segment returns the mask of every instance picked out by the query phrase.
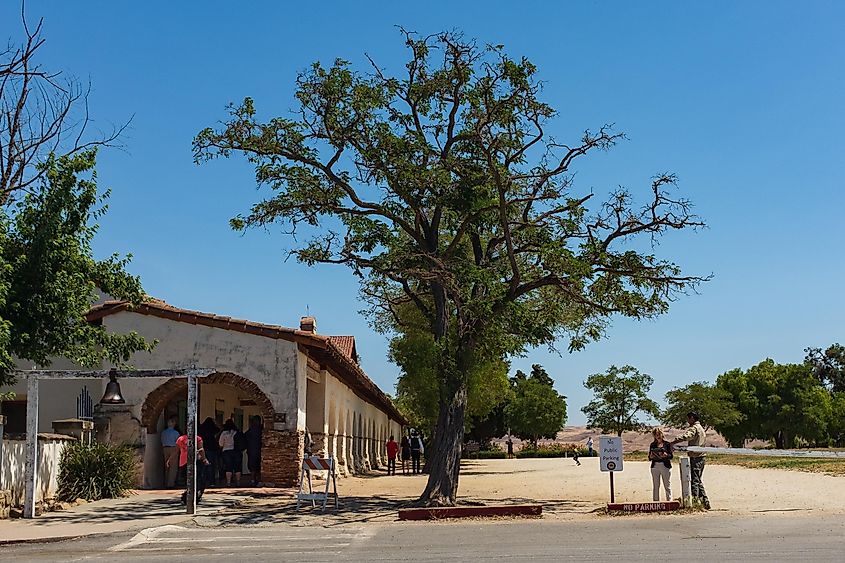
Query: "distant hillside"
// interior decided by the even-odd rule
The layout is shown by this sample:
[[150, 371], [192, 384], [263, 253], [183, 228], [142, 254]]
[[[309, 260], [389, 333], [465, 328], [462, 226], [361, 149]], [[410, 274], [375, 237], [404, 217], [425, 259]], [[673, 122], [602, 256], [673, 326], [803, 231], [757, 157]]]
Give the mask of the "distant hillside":
[[[540, 440], [540, 444], [560, 443], [567, 444], [585, 444], [588, 437], [592, 436], [594, 441], [594, 448], [598, 449], [598, 440], [602, 433], [596, 429], [588, 429], [584, 426], [566, 426], [557, 436], [555, 440]], [[646, 432], [627, 432], [622, 435], [624, 451], [646, 451], [652, 440], [652, 436], [650, 430]], [[727, 442], [721, 435], [711, 428], [707, 433], [706, 446], [727, 447]], [[685, 429], [664, 428], [667, 439], [671, 440], [680, 435]], [[522, 442], [514, 437], [514, 449], [520, 449]], [[505, 437], [492, 442], [501, 444], [500, 447], [504, 448]], [[754, 441], [750, 446], [765, 445], [760, 441]]]

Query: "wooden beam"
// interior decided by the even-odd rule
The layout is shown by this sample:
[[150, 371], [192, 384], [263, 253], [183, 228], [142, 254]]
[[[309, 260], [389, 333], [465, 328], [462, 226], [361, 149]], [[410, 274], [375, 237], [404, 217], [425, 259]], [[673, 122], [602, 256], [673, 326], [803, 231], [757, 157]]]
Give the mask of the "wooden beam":
[[[27, 380], [27, 417], [25, 479], [24, 518], [35, 518], [35, 495], [37, 490], [38, 408], [38, 385], [40, 380], [59, 379], [101, 379], [110, 376], [111, 370], [20, 370], [12, 372], [14, 377]], [[190, 514], [195, 514], [195, 500], [196, 490], [194, 477], [196, 454], [197, 378], [205, 377], [217, 371], [206, 368], [188, 368], [184, 369], [149, 370], [115, 370], [117, 377], [150, 378], [188, 378], [189, 404], [191, 391], [193, 387], [193, 407], [189, 406], [188, 411], [189, 419], [193, 416], [193, 423], [189, 428], [189, 464], [188, 471], [190, 487], [193, 491], [193, 497], [188, 499]]]
[[197, 391], [197, 378], [193, 375], [188, 375], [187, 410], [187, 425], [188, 449], [186, 479], [186, 491], [187, 489], [186, 508], [187, 514], [193, 515], [196, 514], [197, 477], [196, 470], [197, 450], [196, 446], [197, 426], [197, 406], [198, 402]]
[[[13, 377], [24, 379], [102, 379], [110, 376], [110, 370], [20, 370], [13, 372]], [[120, 378], [180, 378], [192, 376], [197, 377], [205, 377], [217, 371], [206, 368], [188, 368], [183, 369], [139, 370], [115, 370], [116, 376]]]

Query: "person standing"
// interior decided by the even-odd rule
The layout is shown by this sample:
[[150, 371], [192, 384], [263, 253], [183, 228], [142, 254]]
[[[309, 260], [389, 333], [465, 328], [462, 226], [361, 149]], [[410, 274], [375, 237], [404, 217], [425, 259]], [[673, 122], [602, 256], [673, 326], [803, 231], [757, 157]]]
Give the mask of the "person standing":
[[[690, 461], [691, 479], [691, 494], [693, 498], [698, 498], [706, 510], [710, 510], [711, 506], [702, 481], [702, 475], [704, 470], [706, 453], [700, 452], [687, 452]], [[699, 420], [699, 415], [695, 412], [690, 412], [686, 415], [689, 427], [683, 434], [671, 442], [672, 446], [678, 443], [686, 440], [689, 446], [704, 446], [706, 433]]]
[[250, 427], [244, 435], [245, 436], [247, 456], [247, 464], [250, 472], [251, 480], [253, 486], [258, 486], [260, 482], [261, 470], [261, 458], [262, 436], [263, 427], [261, 417], [257, 416], [250, 417]]
[[[206, 485], [206, 468], [209, 463], [206, 457], [202, 437], [196, 435], [196, 463], [195, 478], [197, 494], [195, 502], [199, 503], [204, 493]], [[179, 468], [180, 473], [185, 476], [186, 488], [181, 497], [181, 504], [186, 504], [188, 492], [187, 485], [188, 443], [188, 436], [186, 434], [180, 436], [177, 440]]]
[[396, 475], [396, 458], [399, 451], [399, 444], [395, 440], [392, 434], [386, 444], [386, 450], [388, 458], [387, 471], [388, 475]]
[[163, 448], [165, 483], [166, 488], [175, 488], [179, 469], [179, 451], [176, 443], [181, 433], [175, 428], [177, 422], [175, 417], [170, 417], [167, 421], [167, 427], [161, 433], [161, 443]]
[[228, 419], [224, 425], [223, 430], [220, 435], [218, 442], [222, 452], [223, 466], [226, 482], [226, 486], [231, 486], [233, 477], [235, 477], [235, 484], [239, 486], [241, 475], [242, 455], [235, 447], [236, 436], [239, 432], [232, 419]]
[[409, 438], [407, 436], [403, 436], [401, 442], [400, 449], [401, 447], [401, 452], [400, 452], [403, 470], [403, 474], [407, 474], [407, 463], [411, 458], [411, 451]]
[[512, 437], [509, 436], [506, 442], [507, 450], [507, 459], [513, 459], [514, 457], [513, 444]]
[[207, 417], [200, 426], [197, 433], [203, 439], [205, 455], [209, 463], [204, 465], [204, 469], [206, 472], [206, 482], [207, 486], [216, 486], [217, 482], [220, 451], [218, 443], [218, 433], [220, 431], [215, 422], [211, 417]]
[[666, 500], [672, 501], [671, 482], [671, 460], [673, 457], [673, 449], [671, 444], [665, 441], [664, 434], [661, 428], [654, 428], [652, 433], [654, 441], [650, 444], [648, 458], [651, 462], [651, 471], [653, 483], [653, 501], [659, 502], [660, 483], [662, 479], [665, 490]]
[[414, 430], [412, 433], [410, 441], [410, 445], [412, 465], [412, 474], [417, 474], [421, 473], [421, 455], [424, 454], [424, 445], [421, 436]]
[[588, 451], [588, 456], [590, 457], [594, 457], [593, 442], [594, 444], [592, 436], [588, 437], [588, 438], [586, 443]]

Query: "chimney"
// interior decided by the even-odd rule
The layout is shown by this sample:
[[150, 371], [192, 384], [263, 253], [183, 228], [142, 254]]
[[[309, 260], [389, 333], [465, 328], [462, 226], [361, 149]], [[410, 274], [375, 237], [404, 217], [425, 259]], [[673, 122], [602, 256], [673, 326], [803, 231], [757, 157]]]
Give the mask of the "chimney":
[[311, 316], [303, 316], [300, 320], [300, 330], [304, 332], [308, 332], [313, 334], [316, 333], [316, 319]]

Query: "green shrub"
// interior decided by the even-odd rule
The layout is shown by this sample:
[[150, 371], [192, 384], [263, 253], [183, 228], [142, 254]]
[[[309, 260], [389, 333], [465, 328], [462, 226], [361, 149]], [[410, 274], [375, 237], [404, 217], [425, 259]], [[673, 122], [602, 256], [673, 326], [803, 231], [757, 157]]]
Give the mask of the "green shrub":
[[468, 455], [469, 458], [480, 459], [506, 459], [506, 452], [499, 450], [482, 450]]
[[536, 449], [526, 448], [514, 453], [517, 458], [555, 458], [572, 457], [576, 450], [579, 456], [585, 457], [589, 454], [587, 448], [580, 445], [570, 444], [552, 444], [540, 446]]
[[134, 451], [131, 447], [96, 443], [88, 445], [76, 442], [68, 445], [64, 448], [60, 461], [58, 481], [58, 499], [63, 500], [72, 500], [79, 498], [95, 500], [125, 496], [127, 491], [135, 486], [137, 473]]

